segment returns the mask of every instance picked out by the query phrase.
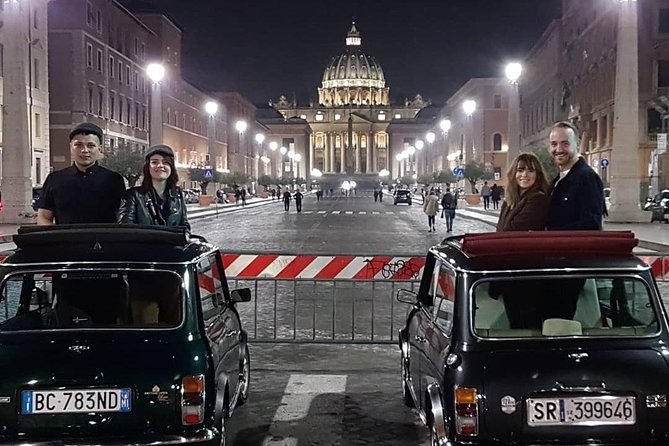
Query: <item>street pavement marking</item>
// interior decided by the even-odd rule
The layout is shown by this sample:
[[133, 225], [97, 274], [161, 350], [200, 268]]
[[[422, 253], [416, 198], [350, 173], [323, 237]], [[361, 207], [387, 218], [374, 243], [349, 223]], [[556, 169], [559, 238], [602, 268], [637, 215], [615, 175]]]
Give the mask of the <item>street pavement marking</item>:
[[405, 214], [405, 215], [409, 213], [406, 211], [400, 211], [401, 214]]
[[393, 212], [391, 211], [387, 211], [384, 213], [389, 214], [393, 214]]
[[311, 214], [314, 212], [312, 211], [307, 211], [303, 212], [303, 214]]
[[316, 213], [321, 214], [326, 214], [327, 211], [319, 211]]
[[[329, 432], [332, 427], [343, 423], [344, 399], [347, 375], [312, 375], [292, 374], [286, 386], [281, 403], [276, 412], [267, 437], [263, 441], [262, 446], [294, 446], [298, 445], [298, 439], [289, 435], [294, 431], [293, 424], [309, 415], [323, 419], [323, 423], [318, 424]], [[320, 407], [311, 407], [316, 397], [325, 394], [337, 394], [336, 400], [331, 398], [327, 400], [327, 405]], [[322, 435], [322, 433], [315, 432], [316, 435]]]
[[381, 213], [377, 211], [373, 211], [372, 214], [374, 215], [378, 215]]
[[339, 214], [342, 212], [340, 211], [332, 211], [332, 214]]
[[364, 215], [366, 215], [367, 212], [365, 211], [360, 211], [359, 214]]
[[346, 214], [349, 215], [353, 214], [353, 211], [345, 211]]

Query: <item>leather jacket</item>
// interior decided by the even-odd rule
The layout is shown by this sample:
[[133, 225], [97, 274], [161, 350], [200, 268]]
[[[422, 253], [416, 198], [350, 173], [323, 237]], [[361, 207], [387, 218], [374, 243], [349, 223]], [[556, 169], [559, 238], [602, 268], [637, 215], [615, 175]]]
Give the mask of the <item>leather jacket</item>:
[[126, 191], [119, 210], [118, 221], [121, 223], [128, 223], [148, 225], [175, 226], [184, 226], [190, 229], [190, 225], [187, 219], [187, 212], [186, 207], [181, 189], [177, 187], [176, 190], [165, 190], [165, 197], [169, 211], [169, 214], [166, 219], [160, 211], [160, 200], [153, 186], [147, 193], [140, 187], [132, 187]]

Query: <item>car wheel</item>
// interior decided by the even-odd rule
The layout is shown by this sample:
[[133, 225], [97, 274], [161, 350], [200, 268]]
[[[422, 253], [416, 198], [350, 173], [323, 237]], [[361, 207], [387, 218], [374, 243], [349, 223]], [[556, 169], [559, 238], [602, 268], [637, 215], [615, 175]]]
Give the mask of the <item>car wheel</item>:
[[220, 426], [219, 424], [220, 440], [219, 445], [221, 446], [225, 446], [226, 444], [225, 431], [225, 417], [221, 417]]
[[250, 357], [249, 353], [248, 346], [244, 346], [244, 354], [241, 363], [239, 381], [239, 395], [237, 401], [237, 406], [241, 406], [247, 401], [250, 381]]
[[414, 408], [415, 404], [413, 399], [409, 388], [407, 383], [408, 373], [407, 368], [409, 360], [405, 357], [403, 352], [401, 352], [401, 365], [401, 373], [402, 395], [403, 403], [410, 408]]
[[411, 206], [412, 204], [411, 200], [409, 203], [408, 201], [408, 205]]

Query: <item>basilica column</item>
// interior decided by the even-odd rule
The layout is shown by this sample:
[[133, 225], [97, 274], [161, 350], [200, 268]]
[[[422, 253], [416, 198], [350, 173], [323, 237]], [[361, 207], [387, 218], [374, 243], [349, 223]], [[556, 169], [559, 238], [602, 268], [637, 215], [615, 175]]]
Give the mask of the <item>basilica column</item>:
[[324, 134], [323, 143], [323, 173], [327, 172], [329, 169], [329, 153], [328, 138], [328, 134], [326, 133]]
[[372, 151], [374, 150], [373, 146], [373, 142], [372, 133], [370, 130], [367, 134], [366, 160], [366, 173], [368, 174], [373, 172], [371, 162], [372, 164]]
[[345, 135], [341, 135], [341, 141], [340, 154], [341, 154], [340, 158], [341, 162], [340, 171], [342, 173], [346, 173], [346, 135], [344, 134]]
[[[314, 165], [314, 144], [315, 136], [312, 132], [309, 136], [309, 165], [312, 169]], [[306, 178], [310, 177], [311, 174], [310, 169], [309, 168], [305, 175], [305, 179]]]
[[356, 133], [357, 144], [355, 144], [355, 173], [361, 173], [361, 141], [360, 134]]
[[372, 172], [376, 172], [378, 169], [378, 148], [376, 144], [376, 135], [373, 131], [369, 134], [371, 134], [372, 148], [371, 157], [372, 155], [372, 168], [373, 166]]
[[335, 173], [335, 164], [336, 166], [335, 159], [336, 154], [335, 149], [335, 144], [334, 136], [333, 132], [329, 132], [328, 135], [329, 146], [330, 158], [330, 163], [329, 170], [331, 173]]

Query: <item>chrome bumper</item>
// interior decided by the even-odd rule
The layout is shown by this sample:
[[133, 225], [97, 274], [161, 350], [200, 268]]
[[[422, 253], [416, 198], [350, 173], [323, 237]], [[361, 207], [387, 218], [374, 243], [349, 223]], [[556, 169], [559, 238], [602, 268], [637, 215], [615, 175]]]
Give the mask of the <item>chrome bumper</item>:
[[164, 435], [156, 434], [137, 437], [105, 439], [95, 438], [70, 438], [54, 440], [40, 440], [20, 439], [8, 442], [0, 438], [0, 446], [159, 446], [182, 445], [191, 445], [206, 444], [218, 438], [218, 432], [210, 429], [201, 429], [188, 436], [176, 435]]

